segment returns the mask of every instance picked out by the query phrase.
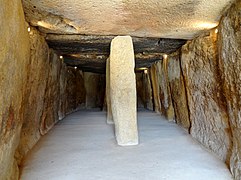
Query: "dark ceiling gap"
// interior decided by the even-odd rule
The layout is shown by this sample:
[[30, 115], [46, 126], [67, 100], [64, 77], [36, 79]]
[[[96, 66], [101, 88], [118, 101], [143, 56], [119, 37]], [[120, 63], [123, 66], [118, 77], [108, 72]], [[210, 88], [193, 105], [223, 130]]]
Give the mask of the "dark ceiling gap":
[[[69, 66], [75, 66], [84, 71], [100, 73], [105, 73], [106, 60], [109, 56], [110, 50], [110, 45], [111, 41], [115, 36], [92, 35], [60, 34], [46, 34], [46, 40], [50, 48], [53, 48], [56, 52], [64, 57], [64, 62]], [[186, 43], [186, 40], [180, 39], [176, 39], [145, 37], [132, 37], [134, 47], [135, 55], [136, 68], [146, 67], [150, 67], [154, 63], [162, 59], [163, 54], [169, 54], [178, 50], [182, 45]]]

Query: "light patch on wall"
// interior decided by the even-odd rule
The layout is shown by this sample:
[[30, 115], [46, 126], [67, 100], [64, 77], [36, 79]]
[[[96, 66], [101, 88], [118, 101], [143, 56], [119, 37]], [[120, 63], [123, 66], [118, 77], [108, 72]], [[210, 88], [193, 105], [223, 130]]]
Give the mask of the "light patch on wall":
[[194, 27], [198, 29], [211, 29], [218, 26], [218, 23], [206, 22], [198, 22], [194, 24]]
[[163, 57], [165, 59], [167, 59], [168, 55], [166, 54], [164, 54]]
[[149, 68], [143, 67], [139, 68], [135, 68], [138, 70], [147, 70]]
[[29, 28], [28, 26], [27, 30], [30, 35], [33, 35], [33, 32], [30, 26]]
[[53, 29], [53, 25], [50, 24], [46, 22], [42, 21], [38, 21], [37, 24], [39, 26], [49, 29]]

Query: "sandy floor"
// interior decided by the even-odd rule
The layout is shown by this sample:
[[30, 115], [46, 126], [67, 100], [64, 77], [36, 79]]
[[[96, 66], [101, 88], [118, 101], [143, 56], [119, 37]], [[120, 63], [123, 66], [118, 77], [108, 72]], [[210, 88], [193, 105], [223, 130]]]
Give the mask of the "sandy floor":
[[113, 126], [105, 124], [105, 112], [84, 111], [80, 111], [68, 116], [54, 127], [48, 135], [44, 136], [27, 157], [24, 165], [21, 180], [232, 180], [231, 176], [226, 166], [212, 154], [203, 148], [186, 133], [175, 124], [166, 121], [157, 114], [150, 112], [138, 112], [138, 118], [140, 142], [139, 146], [125, 147], [121, 147], [117, 146], [114, 138]]

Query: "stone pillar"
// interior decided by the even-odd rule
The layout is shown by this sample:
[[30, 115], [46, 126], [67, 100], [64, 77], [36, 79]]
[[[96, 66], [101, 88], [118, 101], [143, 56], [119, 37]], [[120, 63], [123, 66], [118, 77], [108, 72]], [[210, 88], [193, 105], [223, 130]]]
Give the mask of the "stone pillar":
[[107, 112], [107, 124], [114, 124], [112, 113], [111, 106], [110, 91], [110, 59], [108, 58], [106, 62], [106, 96]]
[[132, 40], [130, 36], [118, 36], [112, 40], [111, 44], [110, 61], [110, 89], [111, 103], [112, 113], [115, 125], [115, 133], [118, 145], [126, 146], [129, 145], [138, 145], [137, 115], [136, 102], [136, 82], [134, 70], [135, 61], [134, 60], [134, 53]]

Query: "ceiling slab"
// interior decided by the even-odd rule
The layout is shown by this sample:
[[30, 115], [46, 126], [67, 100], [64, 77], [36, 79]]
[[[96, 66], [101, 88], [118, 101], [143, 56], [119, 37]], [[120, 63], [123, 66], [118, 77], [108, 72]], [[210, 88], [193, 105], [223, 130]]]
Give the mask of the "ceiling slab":
[[203, 31], [217, 26], [220, 17], [225, 8], [229, 6], [232, 0], [80, 0], [24, 0], [23, 2], [26, 18], [32, 26], [38, 26], [42, 32], [48, 33], [65, 34], [76, 34], [99, 35], [128, 35], [140, 37], [156, 37], [182, 39], [191, 39]]

